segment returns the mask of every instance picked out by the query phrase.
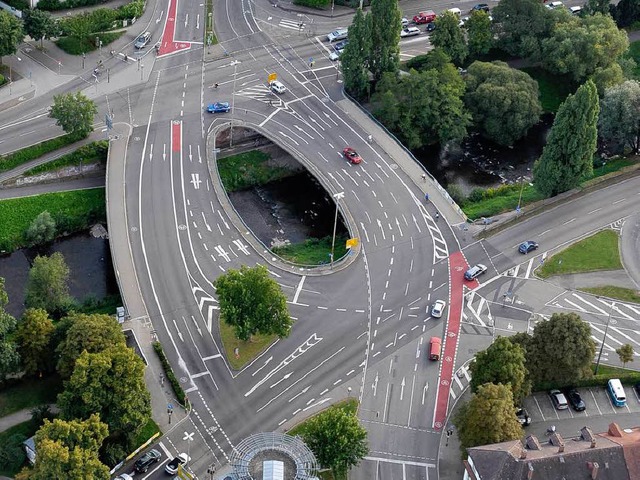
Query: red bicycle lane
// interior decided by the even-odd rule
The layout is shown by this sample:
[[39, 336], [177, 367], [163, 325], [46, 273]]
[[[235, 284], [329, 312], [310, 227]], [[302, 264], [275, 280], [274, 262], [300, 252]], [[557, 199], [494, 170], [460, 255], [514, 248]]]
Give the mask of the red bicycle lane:
[[191, 46], [191, 42], [175, 41], [176, 17], [178, 0], [170, 0], [167, 16], [158, 53], [159, 56], [174, 53], [183, 50], [189, 49]]

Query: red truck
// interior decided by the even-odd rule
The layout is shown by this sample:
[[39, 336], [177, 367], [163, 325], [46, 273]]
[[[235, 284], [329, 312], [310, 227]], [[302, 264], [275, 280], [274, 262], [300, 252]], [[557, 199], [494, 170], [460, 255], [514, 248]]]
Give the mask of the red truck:
[[419, 14], [413, 17], [413, 22], [416, 24], [425, 24], [433, 22], [436, 18], [436, 14], [435, 12], [431, 10], [426, 10], [428, 11], [424, 11], [417, 13]]

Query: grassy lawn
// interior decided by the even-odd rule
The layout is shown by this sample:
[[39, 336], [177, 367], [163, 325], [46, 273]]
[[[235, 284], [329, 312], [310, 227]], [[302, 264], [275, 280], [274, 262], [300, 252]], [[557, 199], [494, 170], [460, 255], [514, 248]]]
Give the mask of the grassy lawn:
[[[277, 339], [277, 335], [253, 335], [250, 340], [246, 342], [240, 340], [236, 338], [234, 328], [228, 325], [223, 321], [219, 322], [222, 342], [227, 359], [231, 367], [236, 370], [240, 370], [254, 359]], [[239, 350], [238, 358], [234, 353], [237, 347]]]
[[218, 168], [222, 182], [226, 190], [230, 192], [246, 189], [256, 185], [262, 185], [291, 175], [291, 171], [285, 168], [272, 166], [269, 165], [270, 155], [258, 150], [251, 151], [223, 158], [218, 160]]
[[146, 442], [148, 440], [154, 435], [160, 431], [158, 426], [151, 418], [136, 437], [134, 445], [139, 446]]
[[[615, 378], [619, 376], [625, 375], [630, 373], [629, 370], [618, 367], [613, 366], [605, 365], [601, 362], [598, 367], [598, 377], [603, 376], [610, 378]], [[593, 372], [595, 372], [595, 363], [591, 365], [591, 367]]]
[[97, 221], [104, 221], [106, 217], [105, 192], [104, 188], [91, 189], [65, 192], [50, 193], [29, 197], [10, 199], [0, 201], [0, 252], [10, 252], [25, 245], [24, 233], [35, 218], [44, 211], [48, 211], [56, 222], [59, 232], [71, 233], [85, 229]]
[[109, 295], [100, 299], [93, 297], [86, 298], [80, 305], [74, 308], [77, 312], [89, 315], [98, 314], [105, 314], [112, 315], [116, 312], [116, 308], [123, 305], [122, 299], [119, 293], [115, 294]]
[[27, 170], [24, 175], [27, 176], [32, 176], [51, 171], [57, 170], [69, 166], [74, 166], [87, 165], [95, 163], [100, 163], [105, 164], [107, 158], [109, 141], [101, 140], [84, 145], [72, 152], [62, 156], [54, 160]]
[[[510, 191], [505, 190], [504, 195], [496, 196], [492, 198], [488, 198], [478, 202], [467, 203], [461, 208], [470, 219], [474, 220], [483, 217], [489, 217], [505, 211], [516, 209], [520, 195], [520, 189], [514, 189]], [[526, 183], [522, 191], [521, 206], [541, 200], [545, 197], [533, 187]]]
[[55, 42], [58, 47], [67, 53], [73, 55], [82, 55], [82, 53], [88, 53], [98, 49], [95, 42], [95, 37], [99, 37], [102, 42], [102, 48], [104, 48], [122, 36], [125, 32], [125, 30], [120, 31], [95, 33], [83, 39], [69, 36], [60, 38]]
[[[326, 237], [322, 239], [306, 239], [303, 243], [293, 244], [281, 247], [274, 247], [272, 251], [284, 259], [299, 265], [320, 265], [330, 263], [330, 258], [332, 237]], [[338, 260], [347, 253], [346, 244], [347, 237], [336, 237], [334, 253], [334, 258]]]
[[546, 260], [543, 266], [536, 271], [538, 276], [545, 278], [555, 275], [606, 270], [622, 269], [618, 245], [618, 234], [612, 230], [603, 230], [593, 235], [584, 239]]
[[637, 161], [636, 157], [632, 158], [626, 158], [622, 157], [611, 160], [606, 161], [603, 165], [593, 169], [593, 174], [590, 178], [585, 180], [599, 177], [613, 172], [618, 171], [625, 167], [633, 165], [638, 162]]
[[71, 135], [64, 135], [29, 146], [12, 153], [5, 156], [0, 156], [0, 172], [8, 171], [17, 167], [29, 161], [33, 160], [58, 149], [71, 144], [81, 139], [80, 137]]
[[640, 78], [640, 41], [630, 42], [628, 53], [626, 55], [631, 58], [636, 62], [636, 66], [633, 72], [635, 78], [638, 79]]
[[19, 472], [26, 461], [26, 456], [21, 446], [21, 442], [34, 435], [38, 429], [37, 425], [33, 421], [28, 421], [10, 428], [4, 432], [0, 432], [0, 444], [6, 448], [10, 446], [14, 448], [10, 450], [15, 452], [10, 458], [1, 458], [0, 471], [0, 476], [6, 476], [12, 478]]
[[557, 111], [560, 105], [570, 93], [573, 93], [575, 89], [571, 81], [568, 77], [551, 74], [539, 67], [526, 67], [521, 69], [538, 82], [540, 99], [544, 111], [554, 113]]
[[62, 380], [56, 375], [52, 375], [37, 379], [28, 379], [2, 389], [0, 392], [0, 418], [26, 408], [30, 408], [47, 403], [55, 403], [57, 394], [62, 391]]
[[598, 287], [582, 288], [580, 290], [593, 294], [640, 304], [640, 292], [633, 289], [614, 286], [602, 286]]

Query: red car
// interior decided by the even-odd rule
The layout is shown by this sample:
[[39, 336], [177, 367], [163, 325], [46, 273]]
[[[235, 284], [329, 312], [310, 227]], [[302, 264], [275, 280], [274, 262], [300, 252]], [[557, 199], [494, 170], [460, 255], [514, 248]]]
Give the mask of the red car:
[[436, 17], [436, 13], [432, 10], [428, 10], [428, 11], [419, 12], [419, 14], [413, 17], [413, 19], [414, 23], [419, 24], [426, 24], [435, 21]]
[[356, 151], [356, 150], [351, 147], [348, 147], [344, 148], [343, 153], [344, 157], [349, 160], [350, 163], [355, 164], [360, 164], [362, 160], [360, 156]]

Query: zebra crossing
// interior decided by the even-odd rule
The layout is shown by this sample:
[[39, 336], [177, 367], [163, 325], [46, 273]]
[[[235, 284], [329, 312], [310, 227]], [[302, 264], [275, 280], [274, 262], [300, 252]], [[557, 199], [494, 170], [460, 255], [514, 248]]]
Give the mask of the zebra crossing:
[[270, 102], [274, 106], [282, 106], [283, 102], [281, 98], [273, 94], [267, 86], [262, 84], [258, 84], [237, 90], [235, 95], [250, 99], [256, 101], [258, 101], [266, 103]]
[[303, 22], [284, 19], [281, 19], [277, 25], [281, 28], [293, 30], [300, 31], [304, 30], [306, 28], [306, 24]]
[[528, 261], [517, 265], [510, 269], [506, 272], [506, 276], [511, 277], [515, 277], [525, 279], [531, 278], [536, 267], [542, 264], [546, 258], [546, 253], [542, 254], [531, 257]]

